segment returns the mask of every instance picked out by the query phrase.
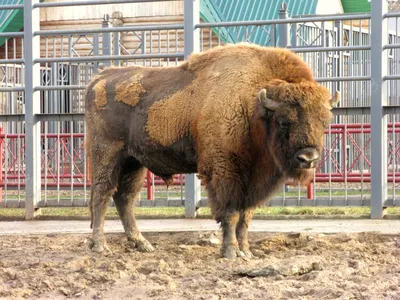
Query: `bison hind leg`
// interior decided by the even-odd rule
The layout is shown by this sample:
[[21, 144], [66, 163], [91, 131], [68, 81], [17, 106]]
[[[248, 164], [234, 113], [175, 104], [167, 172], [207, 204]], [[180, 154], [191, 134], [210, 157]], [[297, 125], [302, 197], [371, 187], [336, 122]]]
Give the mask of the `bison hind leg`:
[[[110, 198], [117, 189], [117, 179], [120, 171], [119, 162], [122, 156], [124, 145], [124, 141], [112, 141], [98, 137], [98, 139], [93, 139], [88, 142], [87, 150], [90, 158], [89, 161], [92, 172], [92, 183], [89, 207], [90, 206], [92, 235], [91, 242], [91, 251], [100, 253], [108, 249], [104, 233], [104, 224], [106, 211]], [[89, 136], [93, 136], [93, 134], [88, 134]]]
[[152, 252], [154, 249], [152, 245], [146, 240], [140, 232], [137, 226], [134, 214], [134, 209], [135, 203], [138, 199], [141, 191], [146, 173], [146, 169], [138, 160], [133, 157], [129, 157], [123, 162], [118, 184], [119, 188], [113, 197], [114, 201], [128, 240], [131, 245], [132, 246], [142, 252]]
[[[90, 205], [92, 236], [90, 249], [94, 252], [100, 253], [105, 250], [109, 251], [104, 234], [104, 226], [105, 216], [109, 199], [117, 189], [117, 184], [114, 178], [119, 169], [115, 163], [110, 163], [108, 166], [103, 166], [99, 164], [95, 166], [96, 172], [93, 177], [90, 200], [89, 207]], [[115, 162], [115, 160], [111, 161]]]

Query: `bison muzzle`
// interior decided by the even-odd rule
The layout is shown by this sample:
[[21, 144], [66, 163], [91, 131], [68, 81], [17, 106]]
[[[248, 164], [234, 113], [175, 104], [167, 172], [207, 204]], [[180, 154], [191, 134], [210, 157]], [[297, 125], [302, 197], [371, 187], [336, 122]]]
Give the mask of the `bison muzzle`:
[[305, 185], [311, 180], [322, 153], [324, 132], [328, 127], [332, 117], [331, 110], [340, 99], [338, 92], [331, 98], [328, 89], [318, 84], [313, 77], [310, 68], [299, 57], [289, 50], [245, 44], [219, 46], [204, 52], [191, 55], [188, 60], [175, 67], [120, 67], [106, 69], [93, 78], [86, 90], [86, 152], [90, 166], [92, 182], [90, 204], [92, 235], [92, 251], [102, 252], [107, 247], [103, 231], [106, 209], [109, 198], [113, 199], [128, 239], [139, 251], [154, 251], [153, 247], [142, 235], [136, 225], [134, 214], [134, 204], [139, 196], [147, 169], [170, 183], [173, 174], [196, 173], [206, 187], [212, 213], [217, 222], [221, 223], [223, 234], [221, 253], [223, 257], [251, 256], [248, 240], [248, 230], [254, 209], [264, 204], [290, 177]]

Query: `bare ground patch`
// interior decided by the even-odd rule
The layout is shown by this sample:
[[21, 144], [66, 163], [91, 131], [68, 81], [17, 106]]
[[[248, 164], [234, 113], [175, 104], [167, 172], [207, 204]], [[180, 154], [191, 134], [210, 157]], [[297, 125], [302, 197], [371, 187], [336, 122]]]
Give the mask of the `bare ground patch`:
[[185, 232], [181, 233], [144, 233], [157, 250], [152, 253], [140, 253], [129, 248], [123, 234], [105, 234], [112, 253], [105, 255], [92, 254], [88, 249], [87, 239], [91, 236], [84, 234], [61, 234], [18, 236], [2, 236], [0, 240], [0, 299], [7, 299], [145, 299], [388, 299], [400, 299], [400, 237], [379, 235], [374, 233], [321, 235], [317, 234], [294, 234], [250, 233], [251, 248], [256, 257], [250, 260], [240, 258], [232, 261], [218, 257], [220, 233]]

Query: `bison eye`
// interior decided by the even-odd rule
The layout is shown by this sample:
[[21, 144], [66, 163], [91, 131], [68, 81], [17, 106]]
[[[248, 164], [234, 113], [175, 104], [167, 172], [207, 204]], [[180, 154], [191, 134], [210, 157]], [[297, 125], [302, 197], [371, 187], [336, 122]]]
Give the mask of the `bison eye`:
[[281, 120], [278, 120], [279, 127], [282, 129], [287, 129], [291, 126], [291, 122], [287, 120], [283, 119], [279, 119]]

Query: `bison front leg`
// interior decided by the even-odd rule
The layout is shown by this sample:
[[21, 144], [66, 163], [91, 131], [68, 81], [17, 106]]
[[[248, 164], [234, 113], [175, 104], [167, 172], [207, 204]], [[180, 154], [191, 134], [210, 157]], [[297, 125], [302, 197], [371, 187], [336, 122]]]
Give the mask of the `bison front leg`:
[[239, 245], [239, 249], [243, 252], [246, 257], [253, 257], [253, 256], [249, 248], [248, 235], [248, 229], [249, 227], [254, 214], [254, 209], [246, 209], [241, 212], [239, 221], [236, 230], [236, 234]]
[[132, 246], [142, 252], [151, 252], [155, 249], [141, 234], [137, 226], [134, 214], [134, 207], [140, 193], [146, 173], [146, 169], [134, 158], [129, 158], [127, 162], [123, 166], [118, 185], [119, 187], [118, 191], [114, 194], [114, 201], [128, 240]]
[[233, 210], [227, 210], [221, 220], [221, 225], [223, 233], [223, 240], [221, 250], [221, 255], [226, 258], [232, 258], [244, 256], [244, 253], [240, 251], [239, 246], [236, 235], [236, 230], [240, 217], [240, 212]]
[[[239, 209], [241, 201], [243, 198], [243, 194], [240, 182], [233, 180], [220, 179], [219, 176], [214, 175], [211, 181], [206, 179], [209, 202], [212, 214], [215, 218], [217, 222], [221, 224], [223, 239], [221, 249], [221, 256], [228, 258], [242, 257], [244, 254], [239, 248], [236, 232], [237, 226], [240, 219], [240, 214]], [[226, 176], [228, 172], [224, 172], [224, 176]]]

